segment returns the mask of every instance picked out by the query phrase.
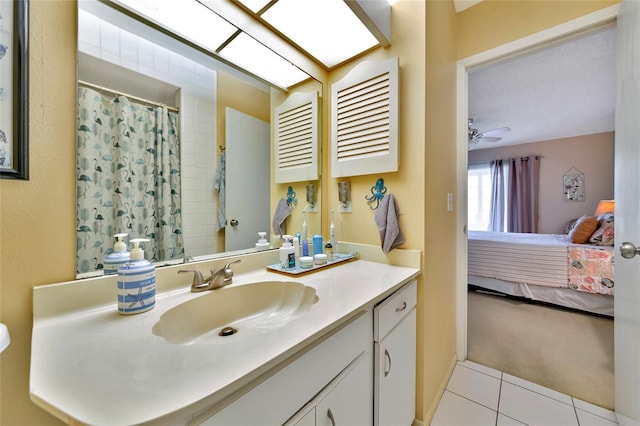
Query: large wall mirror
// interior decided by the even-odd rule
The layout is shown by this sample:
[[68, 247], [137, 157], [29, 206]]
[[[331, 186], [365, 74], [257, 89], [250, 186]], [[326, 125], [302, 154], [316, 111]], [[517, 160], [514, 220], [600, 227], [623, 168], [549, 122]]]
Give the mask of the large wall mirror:
[[[145, 245], [145, 257], [161, 265], [193, 258], [198, 259], [254, 250], [260, 230], [273, 234], [271, 216], [280, 198], [284, 198], [289, 185], [299, 194], [287, 231], [292, 234], [302, 224], [306, 185], [314, 183], [320, 193], [320, 181], [276, 185], [273, 180], [273, 109], [297, 91], [322, 93], [322, 84], [312, 78], [287, 90], [282, 90], [227, 63], [160, 28], [98, 0], [80, 0], [78, 8], [77, 202], [77, 275], [83, 277], [101, 273], [105, 256], [112, 251], [115, 233], [128, 233], [127, 239], [147, 237], [151, 241]], [[318, 204], [304, 216], [310, 233], [322, 231]]]

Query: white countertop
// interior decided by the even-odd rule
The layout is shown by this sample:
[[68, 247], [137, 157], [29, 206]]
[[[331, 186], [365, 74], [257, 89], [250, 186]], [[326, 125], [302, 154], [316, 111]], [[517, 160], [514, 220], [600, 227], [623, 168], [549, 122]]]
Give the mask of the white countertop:
[[213, 405], [232, 392], [239, 389], [321, 336], [393, 292], [419, 274], [419, 269], [358, 260], [300, 277], [291, 277], [261, 270], [235, 274], [233, 286], [267, 280], [296, 281], [315, 288], [319, 299], [308, 312], [279, 329], [245, 339], [230, 337], [219, 340], [182, 345], [171, 344], [151, 332], [152, 328], [162, 314], [175, 305], [209, 293], [191, 293], [188, 287], [156, 295], [156, 308], [138, 315], [124, 316], [117, 314], [114, 288], [114, 303], [64, 312], [60, 314], [39, 316], [34, 311], [30, 388], [32, 400], [53, 414], [64, 420], [100, 425], [134, 424], [156, 420], [191, 407], [197, 402]]

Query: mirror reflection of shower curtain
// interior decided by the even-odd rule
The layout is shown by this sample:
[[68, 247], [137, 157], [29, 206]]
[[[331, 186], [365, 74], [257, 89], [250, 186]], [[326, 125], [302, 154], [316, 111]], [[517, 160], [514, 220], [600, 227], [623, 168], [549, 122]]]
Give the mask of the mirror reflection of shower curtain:
[[166, 260], [185, 257], [182, 231], [178, 115], [162, 107], [153, 107], [131, 102], [125, 96], [109, 97], [91, 89], [78, 87], [76, 165], [77, 187], [77, 272], [82, 273], [102, 269], [104, 257], [113, 251], [114, 233], [128, 233], [127, 241], [134, 238], [147, 238], [151, 241], [144, 244], [145, 258], [151, 261]]

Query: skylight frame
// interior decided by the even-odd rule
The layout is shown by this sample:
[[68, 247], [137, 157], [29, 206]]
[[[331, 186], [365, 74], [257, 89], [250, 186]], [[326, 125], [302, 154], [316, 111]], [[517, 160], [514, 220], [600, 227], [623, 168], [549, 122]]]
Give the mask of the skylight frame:
[[265, 80], [272, 82], [277, 86], [283, 88], [287, 88], [299, 83], [310, 78], [310, 76], [288, 61], [244, 32], [241, 32], [222, 48], [218, 52], [220, 56], [232, 62]]
[[110, 0], [113, 2], [153, 22], [157, 25], [170, 31], [182, 38], [210, 52], [214, 52], [239, 30], [236, 27], [220, 16], [196, 0]]
[[379, 41], [346, 4], [343, 0], [324, 0], [315, 2], [296, 0], [279, 0], [261, 14], [260, 18], [286, 37], [329, 69], [349, 60], [365, 51], [380, 45]]

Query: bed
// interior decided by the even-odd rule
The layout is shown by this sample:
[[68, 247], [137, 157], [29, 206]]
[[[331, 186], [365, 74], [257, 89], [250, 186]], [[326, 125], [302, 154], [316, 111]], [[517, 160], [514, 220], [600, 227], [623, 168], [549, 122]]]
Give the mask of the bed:
[[533, 234], [469, 231], [468, 238], [468, 283], [474, 286], [503, 293], [613, 317], [614, 276], [613, 278], [614, 251], [612, 246], [601, 246], [590, 244], [573, 244], [568, 235], [558, 234]]

